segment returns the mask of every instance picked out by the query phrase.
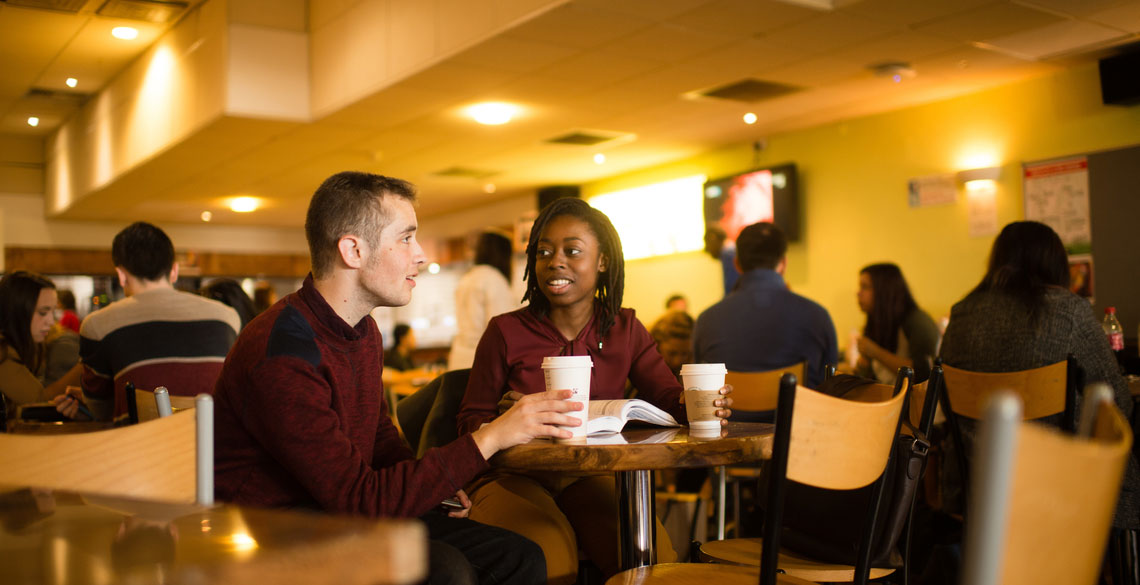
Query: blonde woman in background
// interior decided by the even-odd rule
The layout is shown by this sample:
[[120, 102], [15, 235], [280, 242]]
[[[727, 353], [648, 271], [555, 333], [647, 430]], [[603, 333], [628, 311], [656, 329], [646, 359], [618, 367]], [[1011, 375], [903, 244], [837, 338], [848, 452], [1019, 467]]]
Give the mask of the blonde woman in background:
[[486, 231], [481, 233], [476, 243], [474, 265], [459, 280], [455, 291], [457, 331], [449, 353], [448, 370], [471, 368], [476, 348], [488, 323], [492, 317], [518, 308], [519, 304], [513, 297], [510, 287], [512, 243], [510, 238], [496, 231]]

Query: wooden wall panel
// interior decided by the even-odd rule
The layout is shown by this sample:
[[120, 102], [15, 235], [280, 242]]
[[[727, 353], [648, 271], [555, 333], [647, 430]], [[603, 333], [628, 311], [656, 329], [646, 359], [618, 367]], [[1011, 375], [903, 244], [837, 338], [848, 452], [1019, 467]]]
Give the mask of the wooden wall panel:
[[[303, 277], [309, 273], [309, 256], [299, 254], [239, 254], [204, 252], [179, 252], [176, 256], [180, 264], [181, 272], [184, 276], [275, 277]], [[9, 271], [24, 269], [47, 274], [112, 275], [114, 271], [109, 250], [27, 248], [7, 247], [5, 251], [5, 268]]]

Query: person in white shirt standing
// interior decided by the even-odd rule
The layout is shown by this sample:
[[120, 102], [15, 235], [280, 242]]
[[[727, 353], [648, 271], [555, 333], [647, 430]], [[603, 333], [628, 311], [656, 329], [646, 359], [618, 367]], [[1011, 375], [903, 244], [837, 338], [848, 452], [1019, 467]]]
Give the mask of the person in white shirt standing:
[[461, 277], [456, 288], [456, 317], [458, 329], [449, 353], [448, 370], [468, 368], [472, 366], [476, 347], [490, 319], [495, 316], [518, 308], [520, 303], [514, 299], [511, 289], [511, 266], [512, 244], [510, 237], [496, 231], [483, 231], [476, 242], [474, 265]]

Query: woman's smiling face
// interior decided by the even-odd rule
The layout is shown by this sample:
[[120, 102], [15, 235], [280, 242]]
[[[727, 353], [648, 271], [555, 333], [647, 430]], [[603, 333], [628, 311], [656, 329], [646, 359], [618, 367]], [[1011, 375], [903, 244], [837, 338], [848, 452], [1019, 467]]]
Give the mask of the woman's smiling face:
[[536, 243], [535, 271], [540, 289], [553, 307], [569, 307], [581, 303], [593, 303], [597, 288], [598, 274], [605, 271], [605, 259], [601, 252], [598, 238], [585, 221], [570, 215], [563, 215], [554, 218], [545, 226]]

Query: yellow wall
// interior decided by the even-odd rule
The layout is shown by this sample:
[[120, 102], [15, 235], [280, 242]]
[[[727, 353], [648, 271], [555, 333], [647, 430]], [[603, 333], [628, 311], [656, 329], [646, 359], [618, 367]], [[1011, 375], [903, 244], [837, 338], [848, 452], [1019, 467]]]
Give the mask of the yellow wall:
[[[908, 207], [907, 183], [910, 178], [965, 169], [962, 159], [974, 154], [991, 152], [1003, 167], [997, 190], [998, 225], [1023, 218], [1020, 163], [1140, 144], [1140, 107], [1102, 106], [1096, 64], [1092, 64], [950, 100], [769, 137], [758, 162], [762, 166], [790, 161], [798, 164], [804, 239], [789, 248], [787, 281], [798, 292], [821, 303], [831, 312], [842, 348], [850, 332], [864, 323], [854, 298], [859, 268], [872, 262], [889, 261], [900, 265], [919, 304], [937, 320], [980, 279], [993, 236], [969, 237], [966, 200], [960, 186], [956, 204], [916, 209]], [[663, 310], [664, 299], [674, 290], [688, 294], [694, 316], [721, 297], [717, 262], [706, 256], [694, 253], [628, 262], [624, 305], [635, 308], [647, 327]], [[584, 185], [583, 197], [699, 173], [714, 177], [747, 170], [753, 163], [751, 144], [739, 144], [683, 161]]]

